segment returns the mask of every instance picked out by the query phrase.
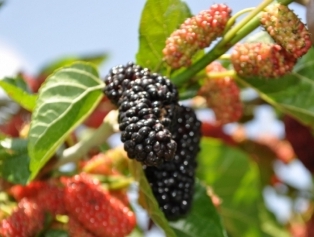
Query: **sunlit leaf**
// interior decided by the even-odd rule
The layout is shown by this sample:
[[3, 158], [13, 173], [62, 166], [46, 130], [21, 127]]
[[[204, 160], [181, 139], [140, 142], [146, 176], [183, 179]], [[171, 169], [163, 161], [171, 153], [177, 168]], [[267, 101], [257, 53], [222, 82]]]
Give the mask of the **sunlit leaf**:
[[162, 62], [163, 55], [162, 54], [162, 49], [164, 48], [166, 39], [170, 36], [172, 32], [180, 26], [186, 18], [190, 16], [190, 12], [187, 5], [183, 2], [179, 0], [166, 0], [162, 1], [156, 0], [147, 0], [145, 6], [142, 12], [142, 14], [140, 22], [139, 37], [140, 42], [139, 49], [136, 56], [136, 60], [138, 64], [144, 67], [147, 67], [154, 71], [160, 71], [160, 67]]
[[57, 69], [65, 66], [69, 66], [69, 65], [74, 63], [78, 61], [90, 62], [96, 66], [100, 66], [103, 62], [105, 62], [108, 57], [108, 55], [107, 53], [103, 53], [101, 54], [89, 55], [83, 56], [79, 56], [67, 57], [61, 58], [49, 63], [41, 69], [39, 75], [49, 75], [55, 71]]
[[103, 82], [99, 78], [96, 69], [90, 63], [80, 62], [67, 67], [62, 68], [49, 76], [39, 91], [38, 101], [32, 117], [31, 126], [29, 133], [29, 142], [28, 146], [30, 158], [30, 166], [32, 178], [34, 178], [40, 169], [52, 156], [56, 150], [64, 141], [71, 131], [79, 125], [93, 110], [101, 99], [102, 95]]

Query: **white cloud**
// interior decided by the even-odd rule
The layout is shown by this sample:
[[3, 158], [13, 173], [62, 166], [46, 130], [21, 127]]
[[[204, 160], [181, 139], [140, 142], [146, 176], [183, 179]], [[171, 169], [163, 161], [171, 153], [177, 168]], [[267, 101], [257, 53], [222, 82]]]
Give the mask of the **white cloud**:
[[18, 72], [22, 70], [25, 70], [30, 67], [29, 65], [22, 55], [9, 44], [0, 39], [0, 78], [2, 78], [6, 76], [13, 76]]

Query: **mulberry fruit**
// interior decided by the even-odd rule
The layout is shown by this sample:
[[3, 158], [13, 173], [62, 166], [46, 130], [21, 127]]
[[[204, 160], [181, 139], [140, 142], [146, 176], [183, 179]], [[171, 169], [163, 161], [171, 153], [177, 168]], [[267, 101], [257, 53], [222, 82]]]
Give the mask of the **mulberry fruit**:
[[91, 233], [87, 230], [77, 221], [76, 221], [74, 217], [70, 216], [69, 218], [68, 227], [68, 231], [69, 237], [97, 237]]
[[197, 165], [196, 158], [200, 148], [199, 145], [201, 134], [201, 124], [192, 109], [187, 107], [181, 106], [178, 113], [176, 131], [174, 134], [174, 138], [178, 145], [174, 159], [166, 162], [156, 167], [150, 167], [144, 166], [144, 172], [151, 187], [154, 195], [160, 207], [168, 219], [176, 219], [187, 213], [191, 206], [194, 189], [195, 170]]
[[[224, 124], [238, 121], [242, 117], [243, 107], [240, 98], [240, 91], [237, 85], [233, 79], [229, 77], [225, 77], [221, 78], [215, 78], [206, 80], [199, 93], [202, 96], [206, 99], [208, 107], [212, 108], [215, 114], [217, 122], [220, 124]], [[206, 73], [215, 72], [221, 72], [228, 71], [218, 62], [213, 62], [206, 67]]]
[[110, 75], [105, 78], [106, 87], [105, 92], [109, 99], [114, 97], [109, 95], [115, 95], [113, 102], [119, 106], [119, 115], [118, 120], [121, 133], [121, 140], [124, 144], [124, 148], [127, 153], [129, 158], [135, 159], [147, 165], [157, 165], [162, 163], [163, 161], [172, 159], [176, 150], [177, 145], [173, 139], [171, 131], [173, 126], [173, 122], [176, 115], [176, 109], [178, 106], [178, 94], [177, 90], [170, 80], [156, 73], [152, 73], [147, 69], [130, 63], [125, 66], [119, 66], [112, 69]]
[[53, 182], [43, 181], [34, 181], [30, 183], [26, 186], [18, 185], [13, 186], [10, 190], [11, 195], [18, 201], [22, 200], [24, 198], [30, 198], [42, 209], [54, 215], [61, 214], [65, 214], [65, 209], [63, 201], [63, 197], [64, 193], [63, 187], [59, 187], [55, 180]]
[[274, 78], [279, 77], [291, 72], [296, 62], [296, 58], [292, 56], [279, 45], [275, 44], [271, 44], [263, 43], [257, 42], [259, 43], [239, 43], [235, 45], [231, 54], [231, 61], [236, 72], [241, 76], [246, 77], [250, 77], [255, 76], [265, 78]]
[[278, 3], [267, 6], [262, 14], [260, 21], [265, 30], [271, 35], [275, 42], [282, 46], [286, 51], [290, 53], [293, 57], [298, 58], [305, 54], [311, 46], [310, 34], [308, 30], [304, 24], [300, 20], [296, 14], [290, 9], [286, 6]]
[[41, 231], [44, 226], [44, 218], [45, 220], [44, 210], [40, 208], [37, 204], [30, 199], [24, 198], [19, 202], [16, 210], [7, 218], [2, 220], [0, 224], [0, 236], [5, 237], [32, 237], [36, 234]]
[[36, 196], [33, 197], [34, 201], [44, 210], [52, 214], [53, 215], [62, 215], [66, 214], [66, 212], [64, 204], [64, 188], [60, 187], [56, 184], [45, 182], [45, 185]]
[[146, 87], [149, 84], [154, 84], [155, 81], [163, 84], [158, 88], [157, 87], [153, 88], [149, 87], [149, 94], [152, 96], [158, 96], [162, 97], [161, 99], [173, 101], [173, 100], [178, 101], [178, 93], [176, 88], [170, 81], [170, 80], [155, 73], [150, 73], [150, 70], [142, 67], [133, 63], [134, 62], [130, 62], [125, 65], [119, 65], [112, 68], [107, 76], [105, 76], [104, 81], [106, 86], [104, 90], [105, 95], [109, 98], [110, 101], [116, 105], [118, 105], [118, 102], [124, 92], [132, 86], [130, 82], [134, 81], [137, 79], [146, 79], [144, 83]]
[[23, 198], [36, 196], [45, 185], [46, 185], [45, 182], [41, 181], [34, 181], [32, 182], [31, 182], [27, 185], [26, 186], [20, 185], [19, 184], [15, 185], [10, 188], [9, 192], [13, 197], [16, 201], [19, 201], [23, 199]]
[[132, 231], [136, 224], [135, 216], [133, 212], [119, 200], [113, 197], [107, 192], [101, 188], [100, 183], [92, 179], [84, 173], [82, 173], [64, 181], [66, 186], [65, 191], [65, 197], [64, 199], [66, 208], [70, 216], [74, 216], [78, 222], [86, 228], [91, 233], [97, 236], [116, 237], [123, 237], [127, 235]]
[[231, 16], [231, 9], [224, 4], [214, 4], [207, 10], [202, 11], [198, 14], [190, 18], [186, 19], [184, 23], [180, 27], [180, 28], [173, 32], [170, 36], [166, 41], [166, 45], [163, 50], [164, 60], [173, 68], [179, 68], [183, 66], [189, 66], [191, 63], [191, 59], [194, 54], [199, 50], [210, 46], [211, 42], [222, 35], [227, 23]]

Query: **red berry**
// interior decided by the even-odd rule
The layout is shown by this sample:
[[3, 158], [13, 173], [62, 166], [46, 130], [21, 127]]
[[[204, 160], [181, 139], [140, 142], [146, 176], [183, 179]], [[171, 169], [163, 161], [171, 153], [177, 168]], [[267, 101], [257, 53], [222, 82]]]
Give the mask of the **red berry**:
[[207, 10], [202, 11], [198, 14], [190, 18], [186, 19], [184, 23], [180, 27], [180, 28], [173, 32], [170, 36], [166, 41], [166, 45], [164, 49], [163, 48], [164, 60], [173, 68], [179, 68], [183, 66], [189, 66], [191, 63], [191, 59], [194, 54], [199, 50], [210, 46], [211, 42], [222, 35], [229, 19], [231, 15], [231, 9], [224, 4], [214, 4]]
[[64, 202], [64, 188], [59, 186], [56, 185], [58, 184], [45, 183], [45, 185], [40, 191], [34, 198], [34, 200], [41, 208], [50, 213], [54, 215], [60, 214], [58, 215], [66, 214], [66, 212]]
[[274, 78], [279, 77], [291, 72], [297, 60], [280, 46], [276, 44], [271, 44], [256, 42], [258, 43], [239, 43], [234, 46], [231, 56], [231, 61], [235, 70], [240, 76], [247, 77], [252, 77], [254, 76], [266, 78]]
[[82, 224], [77, 221], [76, 220], [75, 218], [70, 216], [69, 218], [68, 227], [68, 231], [69, 237], [97, 237], [91, 233], [82, 226]]
[[115, 237], [123, 237], [127, 235], [132, 231], [136, 224], [135, 216], [133, 212], [119, 200], [113, 197], [107, 192], [101, 188], [99, 182], [93, 180], [88, 176], [84, 174], [77, 175], [66, 181], [65, 196], [65, 202], [66, 208], [70, 215], [75, 216], [78, 221], [88, 230], [92, 233], [98, 236]]
[[15, 185], [10, 188], [9, 193], [13, 196], [15, 200], [19, 201], [24, 198], [27, 197], [31, 197], [36, 196], [41, 189], [45, 186], [45, 182], [41, 181], [34, 181], [25, 186], [21, 185]]
[[[220, 124], [224, 124], [238, 121], [241, 118], [243, 109], [242, 103], [240, 99], [240, 91], [237, 85], [233, 79], [229, 77], [225, 77], [221, 78], [214, 78], [206, 80], [200, 91], [200, 95], [204, 96], [206, 99], [208, 107], [212, 108], [215, 114], [217, 122]], [[213, 62], [206, 67], [206, 70], [208, 73], [213, 72], [223, 72], [227, 70], [218, 62]]]
[[63, 187], [58, 186], [58, 184], [53, 182], [45, 181], [33, 181], [26, 186], [18, 185], [13, 186], [9, 191], [12, 196], [18, 201], [26, 197], [31, 198], [44, 210], [54, 215], [59, 214], [65, 214], [65, 209], [63, 201], [64, 197], [64, 192]]
[[290, 53], [293, 57], [298, 58], [305, 54], [311, 47], [310, 33], [304, 24], [300, 20], [296, 14], [290, 9], [287, 6], [277, 3], [268, 6], [262, 14], [260, 21], [263, 26], [270, 35], [271, 35], [275, 42], [282, 46], [286, 51]]
[[44, 224], [44, 216], [45, 218], [44, 212], [33, 200], [25, 198], [19, 202], [17, 209], [7, 218], [1, 221], [0, 226], [0, 236], [5, 237], [32, 237], [36, 234], [43, 228]]

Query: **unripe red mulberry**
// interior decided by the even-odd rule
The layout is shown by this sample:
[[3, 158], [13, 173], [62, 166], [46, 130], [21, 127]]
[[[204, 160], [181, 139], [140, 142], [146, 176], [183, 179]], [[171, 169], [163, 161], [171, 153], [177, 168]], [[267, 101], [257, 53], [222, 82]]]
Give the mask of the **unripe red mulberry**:
[[86, 230], [82, 224], [77, 221], [74, 217], [70, 216], [69, 218], [68, 227], [68, 231], [69, 237], [95, 237], [95, 235], [91, 233], [87, 230]]
[[166, 41], [166, 45], [164, 49], [163, 48], [164, 60], [173, 68], [179, 68], [183, 66], [190, 66], [192, 56], [200, 49], [208, 47], [212, 41], [219, 37], [223, 34], [225, 27], [231, 15], [231, 9], [224, 4], [214, 4], [207, 10], [202, 11], [197, 15], [187, 19], [185, 21], [180, 27], [180, 28], [173, 32], [170, 36]]
[[291, 72], [296, 62], [296, 58], [295, 58], [282, 48], [280, 45], [257, 42], [258, 43], [240, 43], [236, 44], [231, 55], [231, 61], [235, 70], [240, 76], [247, 77], [252, 77], [254, 76], [268, 78], [274, 78], [279, 77]]
[[135, 214], [119, 200], [112, 196], [106, 191], [102, 189], [99, 182], [95, 181], [83, 173], [80, 174], [64, 180], [65, 186], [66, 184], [65, 191], [64, 202], [69, 215], [75, 217], [77, 221], [83, 225], [89, 232], [97, 236], [116, 237], [123, 237], [131, 233], [136, 224]]
[[13, 186], [10, 190], [10, 194], [18, 201], [22, 200], [24, 198], [31, 198], [41, 209], [54, 215], [59, 214], [65, 214], [65, 209], [63, 199], [64, 192], [63, 188], [58, 185], [55, 180], [51, 181], [52, 182], [46, 181], [34, 181], [30, 183], [26, 186], [18, 185]]
[[40, 208], [37, 204], [30, 199], [23, 198], [19, 203], [17, 208], [8, 218], [1, 221], [0, 226], [0, 236], [5, 237], [31, 237], [38, 233], [43, 228], [44, 224], [44, 210]]
[[306, 27], [300, 20], [294, 12], [286, 6], [281, 4], [277, 3], [268, 6], [263, 13], [260, 20], [261, 23], [266, 30], [278, 44], [282, 46], [285, 50], [291, 54], [296, 58], [298, 58], [305, 54], [309, 49], [311, 47], [310, 34]]
[[[206, 100], [208, 107], [212, 108], [215, 114], [217, 122], [220, 124], [224, 124], [238, 121], [242, 117], [243, 107], [240, 98], [240, 91], [237, 85], [233, 79], [229, 77], [224, 77], [222, 78], [213, 78], [206, 81], [199, 92]], [[228, 71], [218, 62], [213, 62], [206, 67], [206, 73], [215, 72], [221, 72]]]

